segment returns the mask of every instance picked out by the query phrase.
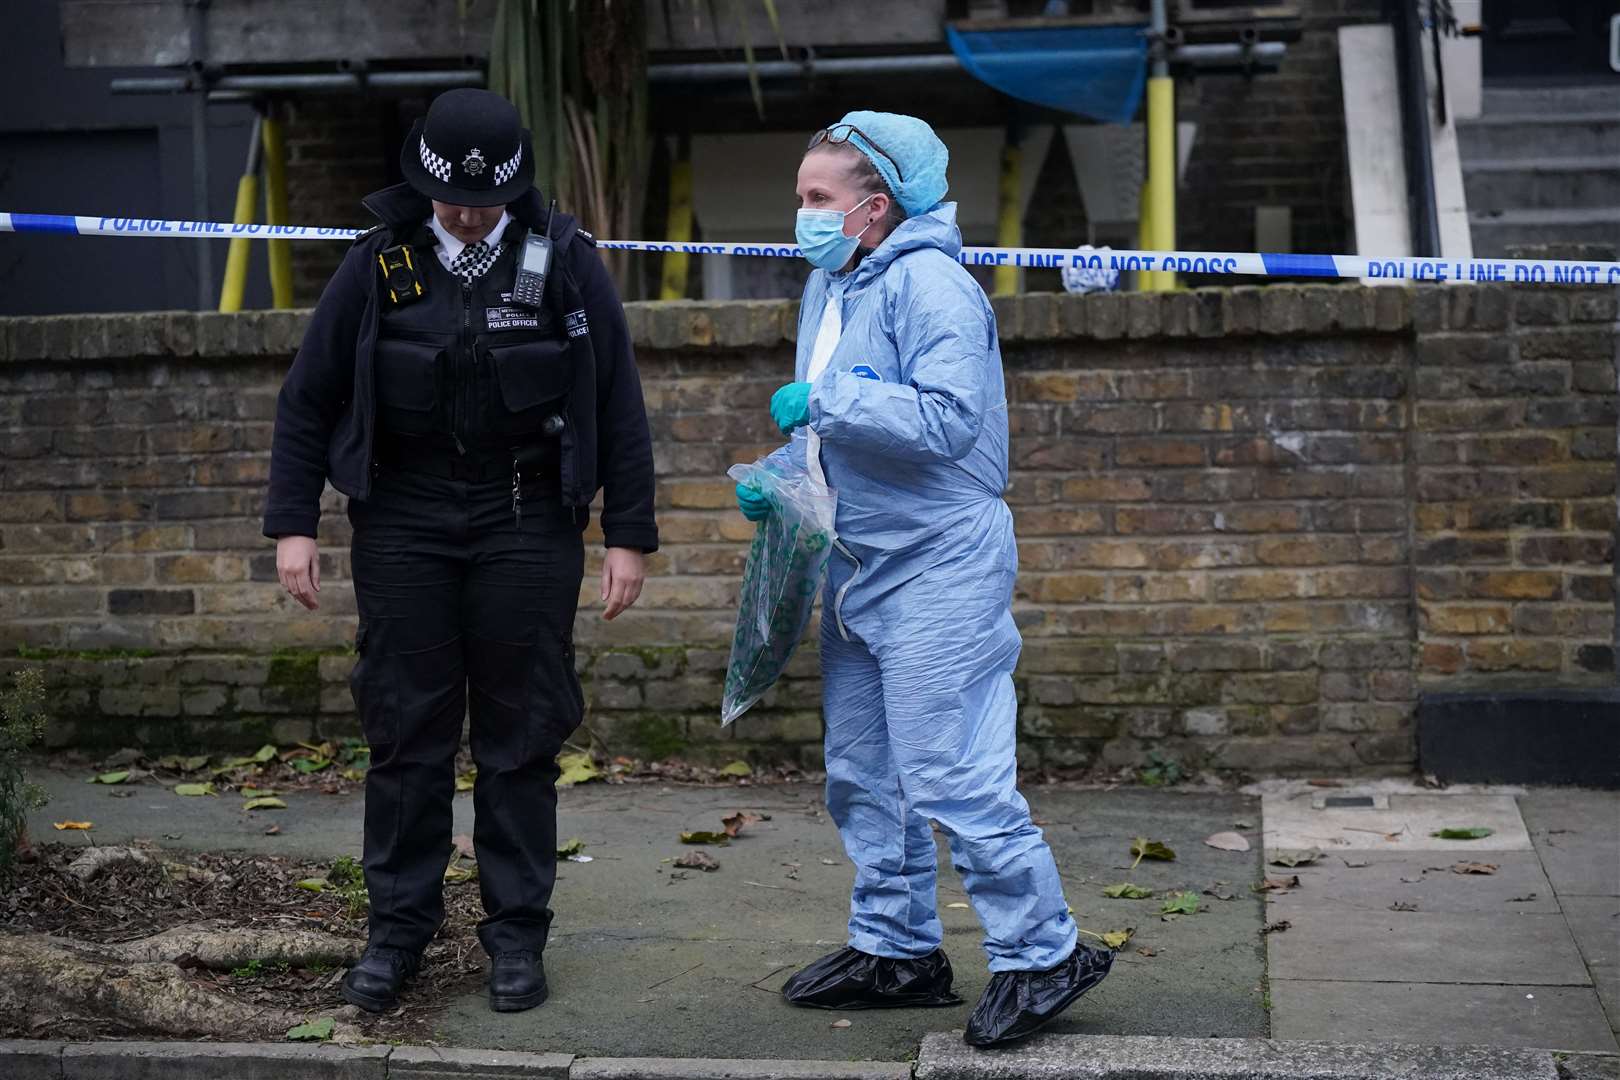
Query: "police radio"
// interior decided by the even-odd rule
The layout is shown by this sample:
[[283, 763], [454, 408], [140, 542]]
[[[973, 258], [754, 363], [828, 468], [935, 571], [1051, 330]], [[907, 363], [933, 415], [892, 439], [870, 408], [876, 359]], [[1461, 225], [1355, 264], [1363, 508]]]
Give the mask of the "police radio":
[[410, 245], [403, 244], [380, 250], [377, 257], [389, 298], [396, 307], [412, 303], [425, 294], [424, 277], [414, 258]]
[[548, 212], [544, 233], [539, 236], [530, 233], [526, 239], [512, 291], [512, 301], [533, 308], [540, 308], [542, 301], [545, 283], [552, 255], [552, 244], [549, 234], [556, 203], [554, 199]]

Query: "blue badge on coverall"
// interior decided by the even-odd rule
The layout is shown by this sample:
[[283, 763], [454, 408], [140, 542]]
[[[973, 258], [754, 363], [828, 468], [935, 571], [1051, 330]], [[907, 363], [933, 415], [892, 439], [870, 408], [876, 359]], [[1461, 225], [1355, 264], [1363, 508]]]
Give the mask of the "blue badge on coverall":
[[875, 371], [872, 367], [863, 364], [854, 366], [851, 370], [851, 373], [861, 378], [874, 381], [883, 381], [882, 376]]

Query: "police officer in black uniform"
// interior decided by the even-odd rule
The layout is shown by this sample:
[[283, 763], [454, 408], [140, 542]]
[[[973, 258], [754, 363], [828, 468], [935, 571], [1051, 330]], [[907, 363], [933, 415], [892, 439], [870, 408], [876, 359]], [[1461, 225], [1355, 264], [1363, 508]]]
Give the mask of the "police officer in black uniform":
[[314, 609], [320, 574], [315, 538], [325, 482], [349, 496], [353, 572], [359, 615], [352, 689], [371, 754], [365, 797], [364, 868], [370, 903], [369, 947], [342, 984], [345, 999], [372, 1012], [392, 1007], [443, 919], [442, 877], [451, 849], [454, 761], [466, 715], [476, 767], [474, 838], [485, 917], [478, 933], [491, 958], [490, 1005], [497, 1011], [527, 1010], [548, 996], [542, 962], [556, 868], [556, 755], [583, 718], [572, 633], [585, 562], [582, 534], [594, 495], [603, 490], [605, 617], [614, 618], [640, 595], [644, 555], [657, 549], [649, 427], [621, 305], [590, 236], [534, 190], [532, 140], [509, 101], [485, 90], [462, 89], [442, 94], [407, 137], [401, 160], [406, 181], [363, 200], [382, 223], [359, 238], [325, 290], [279, 395], [264, 533], [276, 539], [279, 578], [297, 600]]

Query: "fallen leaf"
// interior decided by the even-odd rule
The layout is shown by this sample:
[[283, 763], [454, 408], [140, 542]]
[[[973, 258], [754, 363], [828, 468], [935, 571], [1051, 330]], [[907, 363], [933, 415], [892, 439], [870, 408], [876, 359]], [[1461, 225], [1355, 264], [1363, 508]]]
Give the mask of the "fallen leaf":
[[1305, 850], [1288, 850], [1275, 852], [1269, 861], [1271, 865], [1283, 866], [1290, 868], [1311, 865], [1321, 858], [1322, 852], [1318, 849], [1313, 848]]
[[723, 846], [729, 844], [729, 838], [726, 834], [709, 831], [682, 832], [679, 837], [681, 844], [700, 845], [711, 844]]
[[342, 771], [340, 774], [342, 778], [354, 782], [359, 782], [364, 780], [365, 776], [365, 770], [354, 768], [350, 768]]
[[1460, 874], [1467, 874], [1488, 875], [1495, 874], [1498, 868], [1496, 864], [1487, 864], [1476, 862], [1458, 862], [1450, 868], [1453, 873]]
[[1131, 853], [1137, 857], [1137, 864], [1144, 858], [1162, 861], [1170, 861], [1176, 858], [1174, 851], [1162, 842], [1139, 836], [1133, 839], [1131, 846]]
[[1141, 899], [1150, 898], [1154, 891], [1128, 882], [1112, 885], [1104, 888], [1101, 893], [1106, 897], [1120, 899]]
[[1196, 893], [1189, 891], [1184, 891], [1167, 897], [1161, 909], [1160, 915], [1179, 914], [1197, 914], [1200, 902]]
[[1203, 894], [1210, 896], [1223, 901], [1231, 901], [1236, 899], [1236, 895], [1224, 887], [1224, 883], [1218, 883], [1214, 886], [1203, 890]]
[[1415, 912], [1419, 910], [1419, 904], [1415, 901], [1405, 901], [1403, 900], [1394, 902], [1389, 906], [1389, 910], [1399, 912]]
[[556, 784], [560, 787], [566, 787], [600, 778], [600, 774], [590, 753], [577, 753], [558, 756], [557, 765], [561, 771]]
[[173, 841], [183, 839], [183, 834], [179, 833], [165, 833], [162, 838]]
[[718, 769], [719, 775], [740, 778], [747, 778], [753, 776], [753, 770], [747, 761], [735, 760]]
[[81, 831], [93, 829], [93, 823], [88, 821], [64, 821], [53, 823], [54, 828], [59, 831], [72, 830], [76, 830]]
[[270, 836], [280, 835], [282, 830], [280, 825], [272, 825], [264, 830], [263, 835]]
[[581, 855], [585, 849], [586, 845], [582, 839], [576, 838], [571, 838], [556, 849], [558, 857], [566, 859]]
[[1507, 902], [1534, 902], [1537, 898], [1537, 894], [1533, 892], [1526, 895], [1510, 898]]
[[1111, 949], [1117, 951], [1123, 947], [1134, 935], [1134, 928], [1127, 928], [1123, 930], [1105, 932], [1100, 936], [1104, 943]]
[[324, 1017], [294, 1027], [287, 1032], [286, 1039], [296, 1041], [325, 1041], [331, 1038], [335, 1029], [335, 1020], [330, 1017]]
[[730, 815], [722, 818], [722, 824], [727, 837], [735, 838], [748, 825], [760, 822], [766, 819], [759, 816], [741, 811], [738, 811]]
[[1473, 840], [1485, 838], [1493, 834], [1494, 830], [1483, 827], [1467, 827], [1463, 828], [1444, 828], [1431, 833], [1431, 837], [1450, 840]]
[[1369, 862], [1365, 861], [1353, 861], [1345, 859], [1340, 859], [1347, 868], [1365, 868], [1369, 866]]
[[111, 785], [121, 784], [129, 778], [130, 774], [128, 770], [100, 773], [89, 781], [91, 783]]
[[1261, 892], [1281, 890], [1296, 888], [1300, 886], [1300, 878], [1296, 875], [1285, 878], [1264, 878], [1258, 886], [1253, 887], [1253, 891]]
[[211, 783], [188, 783], [175, 786], [173, 790], [176, 795], [188, 797], [211, 796], [215, 794], [214, 788]]
[[[475, 845], [472, 837], [467, 834], [456, 834], [451, 837], [454, 851], [457, 856], [475, 859], [476, 855]], [[559, 855], [565, 854], [559, 850]]]
[[841, 1019], [831, 1023], [830, 1026], [832, 1029], [841, 1030], [850, 1028], [852, 1025], [850, 1020], [846, 1019]]
[[477, 769], [473, 768], [457, 776], [455, 783], [455, 790], [458, 792], [464, 792], [473, 791], [477, 775]]
[[820, 861], [822, 865], [831, 866], [835, 866], [839, 864], [835, 859], [822, 858]]
[[1250, 851], [1250, 845], [1247, 839], [1238, 833], [1234, 832], [1220, 832], [1207, 837], [1203, 843], [1219, 850], [1241, 852]]
[[296, 883], [296, 887], [303, 890], [318, 893], [324, 892], [328, 884], [324, 879], [314, 878], [300, 880]]
[[675, 860], [674, 865], [685, 869], [696, 869], [708, 872], [713, 872], [720, 869], [720, 865], [716, 859], [702, 851], [695, 851], [686, 854]]
[[1142, 945], [1135, 950], [1137, 954], [1146, 957], [1152, 957], [1157, 955], [1157, 950]]
[[946, 908], [951, 909], [970, 910], [970, 905], [964, 902], [954, 902], [946, 904]]
[[264, 744], [248, 760], [261, 764], [267, 763], [276, 758], [278, 754], [277, 748], [271, 744]]
[[1287, 931], [1291, 926], [1291, 922], [1287, 920], [1281, 920], [1281, 921], [1264, 925], [1261, 930], [1262, 935]]
[[251, 786], [245, 786], [239, 789], [239, 794], [246, 799], [275, 795], [274, 789], [262, 789]]
[[273, 797], [261, 797], [248, 800], [243, 804], [243, 809], [248, 811], [264, 809], [286, 809], [287, 805], [282, 799]]
[[478, 870], [476, 864], [468, 867], [462, 867], [454, 865], [447, 867], [443, 877], [444, 881], [451, 884], [462, 884], [477, 880]]
[[1245, 830], [1253, 829], [1255, 826], [1252, 821], [1244, 820], [1238, 820], [1233, 822], [1232, 826], [1234, 829]]
[[296, 771], [304, 775], [309, 775], [327, 769], [333, 764], [330, 759], [317, 757], [302, 757], [294, 759], [287, 763]]

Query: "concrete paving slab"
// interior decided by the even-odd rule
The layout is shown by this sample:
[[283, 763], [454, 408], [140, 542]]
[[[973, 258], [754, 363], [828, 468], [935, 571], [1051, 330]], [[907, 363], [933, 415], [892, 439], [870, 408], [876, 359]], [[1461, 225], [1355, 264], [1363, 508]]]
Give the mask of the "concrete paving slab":
[[[1392, 853], [1373, 851], [1344, 853], [1329, 853], [1318, 864], [1292, 869], [1268, 868], [1269, 875], [1298, 875], [1302, 883], [1298, 889], [1268, 894], [1267, 921], [1274, 922], [1305, 910], [1352, 910], [1385, 911], [1397, 900], [1415, 901], [1422, 911], [1461, 914], [1556, 914], [1561, 908], [1534, 852], [1481, 853], [1466, 859], [1444, 857], [1437, 853]], [[1498, 867], [1494, 874], [1458, 874], [1450, 868], [1460, 862], [1475, 862]]]
[[1558, 1061], [1563, 1080], [1620, 1080], [1620, 1056], [1610, 1055], [1593, 1055], [1582, 1054], [1565, 1056]]
[[385, 1080], [389, 1047], [342, 1047], [331, 1045], [315, 1045], [143, 1042], [107, 1042], [68, 1044], [62, 1052], [63, 1080], [249, 1080]]
[[31, 1040], [0, 1040], [0, 1075], [9, 1080], [59, 1080], [61, 1073], [61, 1056], [64, 1044], [52, 1042]]
[[[1468, 854], [1472, 851], [1527, 851], [1533, 848], [1513, 795], [1468, 793], [1388, 794], [1388, 809], [1329, 806], [1319, 809], [1311, 805], [1323, 793], [1308, 789], [1287, 794], [1268, 795], [1262, 800], [1265, 823], [1264, 845], [1268, 850], [1318, 848], [1328, 851], [1395, 850]], [[1476, 841], [1441, 840], [1430, 834], [1448, 827], [1476, 827], [1492, 828], [1492, 836]], [[1331, 791], [1336, 798], [1346, 799], [1362, 793], [1371, 798], [1373, 792], [1350, 787]]]
[[1270, 978], [1368, 982], [1427, 982], [1591, 986], [1591, 980], [1562, 915], [1512, 913], [1461, 917], [1445, 913], [1325, 909], [1304, 909], [1290, 916], [1291, 928], [1268, 936]]
[[970, 1049], [954, 1033], [929, 1035], [917, 1061], [916, 1080], [1085, 1080], [1126, 1077], [1136, 1080], [1484, 1080], [1559, 1080], [1553, 1056], [1547, 1052], [1476, 1047], [1425, 1047], [1252, 1040], [1092, 1037], [1040, 1035], [1014, 1048], [986, 1051]]
[[1502, 1047], [1611, 1052], [1620, 1051], [1596, 994], [1591, 989], [1575, 987], [1471, 985], [1387, 982], [1381, 983], [1271, 979], [1273, 1037], [1280, 1039], [1319, 1039], [1363, 1043], [1464, 1044]]
[[1549, 877], [1559, 895], [1620, 896], [1620, 792], [1573, 789], [1539, 789], [1519, 797], [1520, 808]]
[[570, 1080], [910, 1080], [912, 1069], [909, 1062], [864, 1062], [759, 1060], [642, 1058], [578, 1059], [570, 1073]]
[[400, 1046], [393, 1049], [388, 1059], [387, 1072], [390, 1079], [397, 1077], [413, 1080], [494, 1080], [511, 1077], [525, 1077], [534, 1080], [568, 1080], [573, 1057], [565, 1054], [529, 1054], [483, 1049], [462, 1049], [428, 1046]]
[[1620, 897], [1570, 897], [1561, 898], [1566, 920], [1584, 959], [1614, 1031], [1620, 1035]]

